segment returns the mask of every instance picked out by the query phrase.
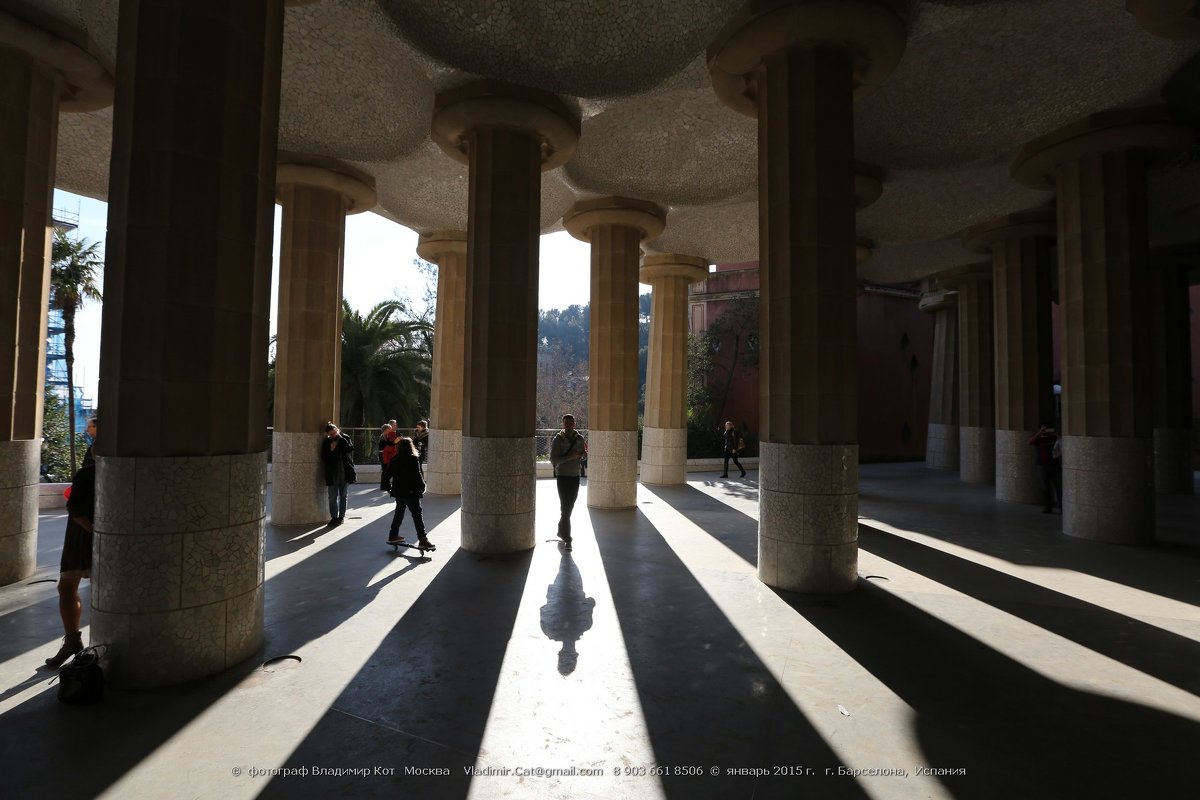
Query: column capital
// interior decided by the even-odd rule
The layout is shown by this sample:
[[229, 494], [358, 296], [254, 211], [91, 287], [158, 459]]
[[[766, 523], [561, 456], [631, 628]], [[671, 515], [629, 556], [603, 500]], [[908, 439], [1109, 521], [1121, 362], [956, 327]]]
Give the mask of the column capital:
[[365, 172], [336, 159], [326, 157], [280, 151], [276, 173], [276, 187], [292, 184], [307, 185], [340, 193], [347, 199], [347, 214], [359, 213], [373, 209], [377, 202], [374, 178]]
[[920, 311], [933, 313], [948, 308], [957, 306], [957, 292], [946, 289], [935, 290], [922, 293], [918, 307]]
[[969, 264], [949, 269], [938, 273], [934, 276], [939, 286], [945, 288], [953, 288], [966, 283], [977, 282], [990, 282], [993, 278], [993, 264], [989, 261]]
[[469, 132], [478, 127], [497, 127], [529, 131], [541, 139], [542, 170], [546, 171], [563, 165], [573, 153], [580, 136], [580, 117], [557, 96], [548, 92], [493, 80], [481, 80], [439, 93], [435, 96], [431, 137], [448, 156], [462, 163], [468, 163], [467, 141]]
[[721, 100], [735, 110], [749, 116], [758, 114], [753, 74], [765, 56], [795, 45], [838, 49], [851, 59], [855, 98], [865, 96], [881, 84], [897, 65], [906, 47], [906, 29], [901, 10], [905, 4], [888, 0], [753, 0], [730, 20], [710, 45], [706, 53], [713, 89]]
[[645, 256], [639, 272], [639, 281], [651, 285], [655, 280], [678, 277], [687, 279], [690, 284], [705, 280], [709, 275], [707, 258], [671, 253]]
[[631, 198], [611, 196], [576, 202], [563, 217], [563, 225], [573, 237], [586, 242], [590, 241], [590, 229], [598, 225], [610, 224], [634, 228], [640, 231], [642, 240], [656, 237], [661, 234], [665, 226], [666, 212], [656, 204]]
[[436, 230], [420, 234], [417, 249], [418, 256], [428, 262], [435, 263], [444, 255], [453, 254], [465, 256], [467, 252], [467, 232], [459, 230]]
[[989, 254], [993, 246], [1006, 240], [1045, 237], [1054, 238], [1057, 234], [1057, 212], [1051, 208], [1028, 210], [1002, 216], [969, 228], [962, 233], [962, 241], [966, 249], [976, 254]]
[[1021, 147], [1010, 166], [1010, 174], [1017, 181], [1031, 188], [1049, 190], [1055, 189], [1055, 170], [1059, 165], [1090, 156], [1135, 149], [1172, 150], [1185, 148], [1195, 140], [1195, 133], [1186, 125], [1174, 119], [1165, 105], [1131, 109], [1117, 109], [1093, 114], [1034, 140]]
[[1179, 40], [1193, 38], [1200, 38], [1200, 0], [1126, 0], [1126, 9], [1134, 15], [1140, 25], [1149, 32], [1160, 37]]
[[88, 112], [108, 107], [113, 103], [115, 83], [114, 77], [101, 63], [97, 55], [97, 48], [87, 35], [62, 25], [52, 32], [0, 10], [0, 46], [7, 46], [26, 53], [35, 60], [47, 65], [58, 74], [60, 81], [59, 110], [63, 112]]

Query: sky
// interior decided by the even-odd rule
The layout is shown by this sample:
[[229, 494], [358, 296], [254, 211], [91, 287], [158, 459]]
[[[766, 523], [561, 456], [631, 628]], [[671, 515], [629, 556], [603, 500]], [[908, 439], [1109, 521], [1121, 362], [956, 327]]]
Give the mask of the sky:
[[[365, 311], [380, 301], [407, 296], [419, 311], [425, 280], [412, 263], [416, 257], [417, 233], [371, 212], [347, 216], [343, 285], [344, 296], [355, 309]], [[590, 295], [590, 250], [588, 245], [563, 232], [541, 236], [540, 248], [539, 309], [552, 309], [588, 303]], [[88, 302], [76, 315], [75, 380], [93, 402], [97, 401], [101, 321], [101, 304]], [[79, 214], [79, 227], [75, 234], [91, 242], [105, 242], [107, 226], [107, 204], [56, 189], [53, 208]], [[276, 206], [271, 309], [272, 313], [271, 334], [275, 334], [279, 254], [280, 208]], [[643, 285], [638, 291], [645, 294], [650, 287]]]

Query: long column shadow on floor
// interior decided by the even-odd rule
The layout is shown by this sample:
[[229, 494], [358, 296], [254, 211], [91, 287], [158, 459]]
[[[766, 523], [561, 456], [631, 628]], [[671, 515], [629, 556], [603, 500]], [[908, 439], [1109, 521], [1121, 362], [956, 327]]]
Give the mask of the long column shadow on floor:
[[[464, 768], [476, 765], [499, 676], [528, 575], [532, 552], [508, 556], [483, 556], [459, 550], [365, 662], [333, 704], [286, 761], [285, 766], [337, 765], [352, 760], [355, 766], [375, 765], [396, 769], [393, 775], [279, 777], [272, 779], [260, 797], [302, 798], [360, 794], [443, 799], [467, 797], [471, 779]], [[408, 767], [419, 774], [405, 774]]]
[[914, 709], [916, 733], [928, 767], [965, 769], [965, 775], [940, 778], [954, 797], [985, 800], [1088, 798], [1189, 797], [1196, 787], [1193, 764], [1200, 724], [1172, 714], [1067, 687], [1052, 681], [877, 586], [861, 580], [857, 592], [822, 601], [778, 590], [784, 600]]
[[[384, 542], [390, 517], [383, 517], [265, 582], [265, 647], [254, 656], [217, 675], [180, 686], [138, 691], [108, 690], [102, 702], [83, 710], [58, 703], [54, 689], [42, 692], [0, 716], [0, 752], [22, 753], [22, 758], [5, 761], [5, 783], [20, 797], [38, 795], [95, 796], [113, 784], [246, 678], [257, 672], [265, 656], [285, 654], [333, 630], [374, 600], [379, 591], [408, 567], [367, 588], [366, 581], [394, 556]], [[102, 732], [103, 743], [93, 741], [70, 750], [68, 770], [62, 747], [27, 747], [25, 743], [78, 742], [81, 716], [85, 715], [89, 731]], [[266, 533], [267, 558], [275, 558], [277, 541], [286, 539], [289, 529], [268, 527]], [[430, 529], [458, 509], [457, 497], [427, 517]], [[61, 634], [56, 597], [52, 597], [54, 621], [45, 623], [45, 639]], [[38, 665], [45, 656], [31, 652], [30, 656]], [[341, 763], [341, 757], [318, 763]], [[33, 613], [27, 607], [17, 614]]]
[[758, 521], [741, 513], [702, 491], [690, 486], [655, 486], [643, 485], [643, 489], [671, 507], [716, 540], [731, 550], [752, 566], [757, 567], [758, 543]]
[[[658, 765], [718, 768], [719, 776], [664, 775], [660, 778], [669, 800], [730, 800], [734, 798], [866, 798], [866, 792], [852, 778], [824, 776], [825, 768], [835, 769], [843, 763], [800, 711], [777, 680], [645, 516], [639, 512], [589, 511], [655, 755]], [[801, 764], [814, 768], [817, 775], [752, 777], [726, 774], [726, 769]]]
[[[1127, 547], [1069, 537], [1061, 532], [1061, 515], [1043, 515], [1037, 507], [995, 501], [993, 488], [963, 484], [954, 476], [926, 470], [919, 465], [898, 474], [873, 475], [869, 469], [860, 472], [859, 515], [933, 537], [1016, 563], [1072, 570], [1195, 605], [1200, 604], [1200, 583], [1194, 579], [1200, 571], [1200, 528], [1194, 521], [1200, 518], [1200, 497], [1158, 497], [1158, 507], [1170, 507], [1170, 513], [1159, 517], [1159, 541], [1151, 546]], [[909, 465], [876, 465], [903, 469]]]
[[1125, 615], [1029, 582], [864, 524], [859, 524], [859, 542], [863, 549], [1030, 623], [1199, 696], [1200, 691], [1200, 643]]

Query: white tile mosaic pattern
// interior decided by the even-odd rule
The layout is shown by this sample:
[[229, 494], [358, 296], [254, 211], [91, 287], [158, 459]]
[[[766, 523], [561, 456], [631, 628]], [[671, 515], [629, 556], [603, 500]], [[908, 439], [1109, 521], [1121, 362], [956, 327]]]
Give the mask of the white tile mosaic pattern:
[[637, 460], [637, 431], [614, 431], [588, 430], [587, 505], [593, 508], [614, 509], [633, 508], [636, 504]]
[[1078, 538], [1124, 544], [1145, 544], [1155, 539], [1155, 506], [1153, 476], [1153, 441], [1148, 438], [1065, 436], [1062, 442], [1063, 480], [1063, 533]]
[[1017, 503], [1034, 504], [1041, 503], [1043, 499], [1036, 466], [1036, 449], [1027, 442], [1033, 431], [995, 430], [996, 462], [996, 500]]
[[501, 438], [463, 437], [462, 506], [462, 547], [472, 552], [483, 553], [521, 552], [534, 546], [535, 466], [533, 437], [505, 437]]
[[768, 585], [795, 591], [816, 592], [838, 592], [851, 590], [857, 578], [858, 445], [793, 445], [764, 442], [760, 444], [759, 576]]
[[438, 495], [460, 495], [462, 490], [462, 430], [448, 430], [432, 429], [430, 433], [430, 441], [428, 455], [428, 462], [425, 468], [425, 478], [428, 493]]
[[30, 577], [36, 570], [38, 497], [39, 489], [40, 442], [30, 440], [0, 441], [0, 519], [5, 523], [0, 528], [0, 587]]
[[930, 469], [957, 471], [959, 467], [959, 426], [935, 423], [929, 423], [928, 428], [926, 450], [926, 466]]
[[961, 480], [967, 483], [990, 484], [995, 483], [995, 434], [993, 428], [960, 426], [960, 449], [959, 456]]
[[169, 685], [220, 671], [253, 653], [262, 637], [265, 452], [240, 455], [175, 458], [102, 458], [98, 460], [99, 495], [92, 592], [92, 641], [111, 645], [111, 679], [123, 685], [139, 687]]

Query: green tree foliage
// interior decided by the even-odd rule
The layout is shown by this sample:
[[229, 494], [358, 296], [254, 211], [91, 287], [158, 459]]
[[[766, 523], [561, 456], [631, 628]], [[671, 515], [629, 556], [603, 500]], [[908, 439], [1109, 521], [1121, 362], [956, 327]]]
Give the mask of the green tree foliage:
[[403, 301], [380, 302], [364, 315], [359, 314], [343, 299], [341, 396], [342, 424], [348, 427], [373, 427], [390, 418], [412, 421], [429, 416], [433, 326], [427, 319], [413, 315]]
[[[62, 311], [64, 326], [65, 356], [67, 379], [67, 397], [74, 398], [73, 369], [74, 359], [75, 321], [77, 310], [89, 300], [101, 301], [102, 297], [98, 284], [103, 267], [103, 259], [98, 253], [99, 243], [90, 243], [85, 239], [74, 239], [63, 229], [53, 228], [50, 281], [52, 306]], [[68, 427], [69, 456], [72, 474], [77, 463], [75, 443], [76, 437], [74, 408], [70, 408]], [[74, 403], [63, 402], [69, 407]]]
[[[757, 296], [733, 299], [706, 331], [699, 334], [688, 334], [688, 456], [693, 457], [717, 457], [723, 450], [719, 433], [725, 416], [724, 410], [734, 382], [745, 377], [738, 372], [756, 368], [759, 362], [759, 308]], [[749, 432], [744, 432], [749, 443]]]
[[43, 410], [42, 438], [40, 458], [41, 462], [41, 478], [44, 482], [61, 483], [70, 481], [73, 474], [70, 461], [71, 456], [68, 419], [68, 404], [65, 399], [54, 393], [47, 392], [45, 396]]

